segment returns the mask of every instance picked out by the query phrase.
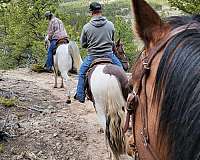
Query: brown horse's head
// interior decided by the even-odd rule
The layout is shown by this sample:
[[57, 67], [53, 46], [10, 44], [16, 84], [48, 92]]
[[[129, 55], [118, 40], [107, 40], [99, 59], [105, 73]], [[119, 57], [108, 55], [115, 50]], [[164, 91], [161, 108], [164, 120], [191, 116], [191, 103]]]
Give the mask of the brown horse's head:
[[122, 64], [124, 70], [127, 71], [129, 68], [129, 62], [124, 50], [124, 46], [120, 39], [116, 42], [116, 43], [113, 49], [114, 51], [114, 53], [118, 58]]
[[132, 75], [133, 89], [139, 100], [136, 111], [134, 132], [135, 136], [135, 141], [140, 158], [140, 159], [147, 160], [152, 160], [156, 159], [165, 160], [177, 160], [181, 159], [185, 160], [192, 159], [200, 159], [200, 132], [199, 128], [200, 114], [199, 102], [200, 102], [200, 44], [200, 20], [199, 16], [194, 16], [170, 17], [165, 20], [161, 20], [160, 16], [143, 0], [132, 0], [132, 5], [135, 21], [135, 30], [139, 37], [144, 43], [144, 49], [134, 66]]

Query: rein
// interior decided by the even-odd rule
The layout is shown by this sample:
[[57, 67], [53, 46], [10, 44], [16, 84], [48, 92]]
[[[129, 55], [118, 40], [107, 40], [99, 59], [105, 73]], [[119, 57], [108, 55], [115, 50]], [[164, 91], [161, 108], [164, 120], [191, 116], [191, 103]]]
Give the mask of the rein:
[[[135, 156], [139, 159], [139, 154], [136, 146], [135, 123], [135, 119], [136, 111], [139, 105], [141, 108], [142, 130], [141, 134], [143, 141], [143, 143], [145, 147], [152, 156], [154, 160], [160, 160], [159, 156], [158, 155], [155, 150], [150, 143], [148, 128], [148, 112], [147, 103], [146, 82], [148, 77], [149, 77], [151, 69], [151, 64], [153, 60], [157, 54], [161, 49], [168, 44], [169, 44], [171, 39], [178, 34], [187, 30], [188, 29], [196, 29], [200, 27], [200, 23], [194, 22], [189, 24], [181, 26], [172, 30], [172, 31], [168, 33], [164, 39], [158, 42], [158, 45], [150, 49], [147, 56], [142, 59], [143, 66], [142, 71], [138, 78], [136, 80], [133, 86], [133, 91], [128, 95], [127, 102], [127, 113], [126, 120], [124, 128], [124, 132], [126, 132], [129, 126], [130, 118], [131, 115], [132, 117], [132, 124], [133, 140], [134, 144], [132, 145], [133, 147], [134, 152]], [[146, 50], [144, 49], [143, 48], [142, 52]], [[145, 97], [142, 100], [141, 97]]]

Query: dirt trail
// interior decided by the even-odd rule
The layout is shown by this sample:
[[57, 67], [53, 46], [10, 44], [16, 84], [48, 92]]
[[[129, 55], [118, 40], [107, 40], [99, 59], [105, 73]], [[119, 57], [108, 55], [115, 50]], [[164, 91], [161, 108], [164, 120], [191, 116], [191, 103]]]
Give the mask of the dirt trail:
[[[4, 129], [16, 137], [10, 139], [6, 142], [0, 144], [0, 160], [6, 160], [10, 159], [15, 160], [27, 159], [40, 160], [48, 159], [49, 160], [109, 160], [109, 154], [106, 147], [104, 133], [99, 132], [100, 127], [97, 122], [95, 112], [91, 102], [88, 101], [83, 105], [72, 99], [72, 104], [68, 105], [65, 102], [65, 89], [58, 88], [56, 89], [53, 88], [54, 82], [53, 74], [49, 73], [39, 73], [32, 72], [27, 69], [17, 69], [19, 70], [4, 71], [0, 71], [0, 94], [8, 94], [17, 97], [17, 106], [9, 108], [6, 108], [0, 105], [0, 129], [5, 123], [5, 119], [7, 119]], [[71, 75], [72, 83], [72, 89], [73, 87], [72, 95], [74, 95], [75, 89], [77, 82], [77, 76]]]

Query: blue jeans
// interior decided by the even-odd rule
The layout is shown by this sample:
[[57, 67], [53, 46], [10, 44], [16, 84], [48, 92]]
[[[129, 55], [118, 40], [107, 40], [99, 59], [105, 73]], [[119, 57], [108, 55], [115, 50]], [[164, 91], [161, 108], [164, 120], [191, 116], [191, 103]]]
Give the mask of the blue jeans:
[[53, 65], [53, 51], [56, 47], [56, 45], [57, 39], [53, 39], [52, 41], [51, 39], [50, 45], [48, 49], [48, 54], [46, 63], [48, 71], [49, 69], [50, 71]]
[[[76, 92], [76, 96], [79, 100], [84, 101], [85, 99], [85, 85], [86, 73], [94, 59], [98, 58], [96, 57], [91, 55], [87, 55], [84, 59], [79, 71], [79, 76], [77, 88]], [[106, 56], [103, 57], [109, 58], [111, 59], [113, 64], [117, 65], [123, 68], [121, 63], [117, 57], [111, 52], [109, 54], [105, 53]]]

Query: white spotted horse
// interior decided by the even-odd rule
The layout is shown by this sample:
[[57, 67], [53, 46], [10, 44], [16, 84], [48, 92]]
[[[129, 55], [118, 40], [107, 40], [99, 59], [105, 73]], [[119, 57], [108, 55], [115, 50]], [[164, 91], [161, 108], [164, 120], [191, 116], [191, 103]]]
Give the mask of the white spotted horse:
[[[63, 82], [63, 78], [66, 85], [66, 94], [67, 98], [66, 102], [69, 103], [71, 103], [71, 98], [70, 100], [71, 94], [71, 86], [72, 86], [70, 77], [68, 76], [68, 72], [72, 71], [70, 70], [76, 70], [78, 73], [81, 63], [82, 65], [82, 60], [81, 58], [79, 49], [75, 41], [69, 41], [66, 39], [60, 39], [62, 40], [58, 40], [57, 45], [56, 51], [54, 55], [53, 56], [53, 67], [55, 78], [55, 83], [54, 88], [57, 88], [57, 84], [58, 70], [61, 74], [61, 87], [64, 87]], [[45, 39], [45, 43], [46, 41], [48, 45], [49, 44], [48, 37], [46, 37]]]
[[[128, 79], [124, 70], [124, 69], [116, 65], [112, 64], [111, 60], [107, 58], [96, 58], [92, 64], [87, 74], [87, 94], [90, 100], [92, 101], [95, 108], [98, 120], [101, 126], [104, 130], [110, 149], [111, 149], [112, 157], [114, 160], [118, 160], [127, 159], [126, 157], [128, 156], [126, 152], [127, 147], [126, 138], [124, 132], [125, 109], [126, 103], [126, 99], [128, 95]], [[122, 59], [126, 58], [125, 54]], [[120, 46], [115, 46], [118, 47]]]

